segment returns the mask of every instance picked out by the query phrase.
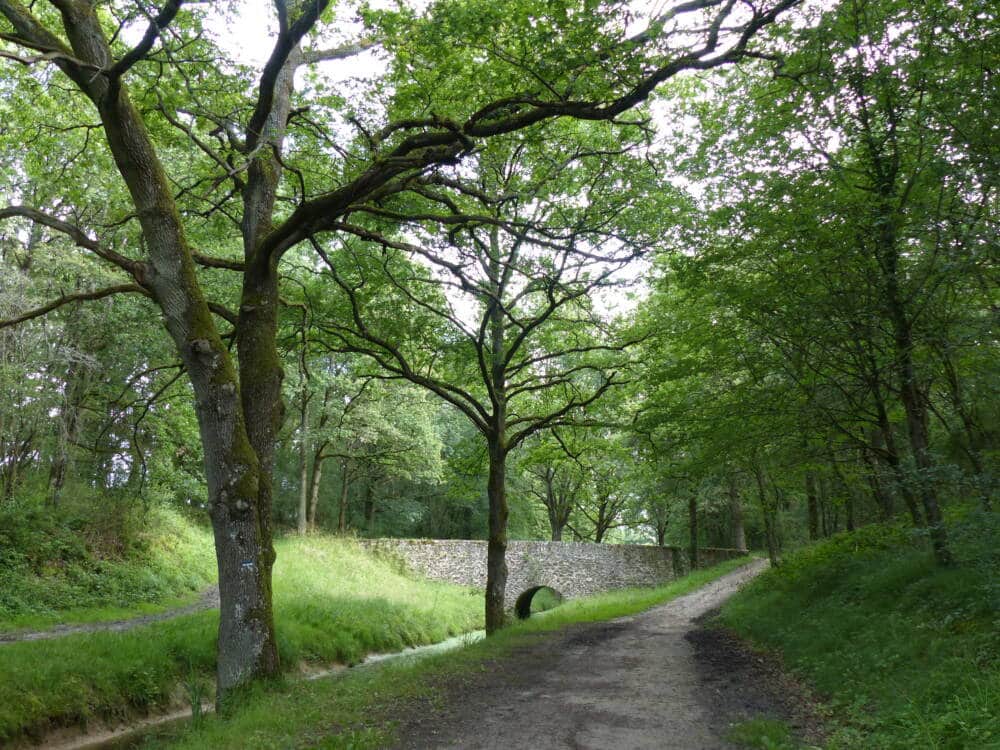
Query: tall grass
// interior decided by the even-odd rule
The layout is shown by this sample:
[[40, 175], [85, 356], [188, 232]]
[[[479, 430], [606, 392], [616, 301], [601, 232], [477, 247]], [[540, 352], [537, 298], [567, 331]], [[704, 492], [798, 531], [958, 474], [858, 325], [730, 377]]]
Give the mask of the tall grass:
[[959, 564], [946, 570], [935, 565], [922, 536], [895, 526], [870, 526], [851, 534], [842, 534], [790, 556], [783, 568], [766, 573], [724, 607], [723, 621], [764, 646], [781, 652], [786, 662], [826, 696], [839, 723], [830, 742], [830, 748], [981, 750], [1000, 748], [1000, 515], [976, 512], [953, 524], [949, 530]]

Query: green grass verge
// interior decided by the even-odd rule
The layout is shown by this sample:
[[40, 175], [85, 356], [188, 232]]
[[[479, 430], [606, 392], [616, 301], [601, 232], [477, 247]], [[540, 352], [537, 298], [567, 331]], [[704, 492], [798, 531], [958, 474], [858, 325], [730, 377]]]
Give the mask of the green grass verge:
[[727, 735], [727, 739], [737, 745], [754, 750], [798, 750], [799, 745], [795, 743], [791, 730], [784, 721], [767, 718], [759, 717], [735, 724]]
[[[93, 720], [114, 720], [172, 704], [185, 696], [185, 684], [207, 693], [214, 671], [217, 612], [204, 612], [119, 633], [98, 633], [0, 646], [0, 745], [15, 738], [40, 734], [54, 726], [84, 724]], [[413, 579], [388, 562], [371, 557], [352, 542], [319, 536], [305, 539], [292, 538], [279, 541], [274, 586], [279, 646], [284, 665], [292, 668], [302, 662], [355, 662], [371, 651], [389, 651], [435, 641], [482, 626], [482, 595], [470, 589]]]
[[83, 503], [54, 512], [45, 509], [11, 506], [0, 510], [0, 632], [28, 629], [43, 629], [57, 623], [80, 623], [119, 619], [154, 612], [192, 602], [215, 579], [216, 567], [211, 533], [186, 518], [182, 513], [163, 507], [141, 508], [111, 499], [98, 510]]
[[486, 669], [486, 663], [546, 631], [559, 629], [574, 623], [598, 621], [634, 614], [689, 592], [749, 562], [747, 557], [698, 572], [659, 588], [621, 591], [570, 601], [540, 616], [517, 622], [496, 635], [456, 651], [413, 659], [401, 659], [382, 665], [350, 671], [332, 678], [308, 682], [296, 681], [257, 690], [229, 717], [207, 717], [196, 727], [187, 722], [183, 727], [171, 727], [165, 735], [148, 737], [147, 746], [200, 750], [204, 748], [243, 750], [282, 748], [349, 748], [353, 750], [384, 747], [391, 744], [394, 733], [394, 715], [399, 704], [417, 700], [432, 706], [441, 700], [440, 684], [448, 675]]
[[832, 748], [951, 750], [1000, 749], [1000, 516], [974, 511], [948, 528], [959, 564], [946, 570], [934, 565], [926, 539], [900, 527], [873, 526], [837, 536], [790, 556], [782, 568], [768, 572], [728, 602], [723, 611], [723, 622], [762, 646], [780, 652], [786, 663], [827, 697], [837, 724], [828, 745]]

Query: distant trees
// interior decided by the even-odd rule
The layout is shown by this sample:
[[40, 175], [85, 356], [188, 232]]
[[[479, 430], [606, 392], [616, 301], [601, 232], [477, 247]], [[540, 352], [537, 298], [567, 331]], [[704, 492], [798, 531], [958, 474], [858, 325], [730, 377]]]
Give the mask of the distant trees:
[[[893, 515], [898, 497], [917, 526], [926, 526], [938, 562], [951, 560], [940, 509], [943, 490], [976, 491], [987, 508], [997, 472], [961, 446], [978, 445], [995, 456], [994, 439], [977, 427], [993, 409], [996, 379], [984, 391], [984, 361], [995, 358], [995, 317], [985, 290], [996, 284], [996, 187], [994, 163], [982, 148], [986, 118], [971, 122], [969, 111], [990, 111], [997, 106], [996, 86], [989, 90], [992, 64], [981, 55], [966, 56], [972, 46], [997, 37], [978, 4], [841, 3], [818, 14], [815, 24], [792, 35], [771, 76], [732, 73], [728, 95], [714, 108], [697, 103], [706, 140], [695, 153], [674, 152], [700, 186], [708, 220], [696, 223], [663, 265], [653, 321], [671, 320], [652, 370], [650, 416], [661, 414], [689, 452], [694, 444], [750, 479], [772, 550], [791, 492], [807, 501], [810, 536], [829, 530], [835, 510], [849, 529], [856, 525], [866, 496], [871, 518]], [[936, 355], [944, 340], [956, 359]]]

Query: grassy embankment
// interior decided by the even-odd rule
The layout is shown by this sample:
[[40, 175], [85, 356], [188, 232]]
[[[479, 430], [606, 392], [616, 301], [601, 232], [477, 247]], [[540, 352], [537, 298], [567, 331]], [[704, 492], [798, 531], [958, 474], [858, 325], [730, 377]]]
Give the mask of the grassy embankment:
[[[723, 607], [723, 622], [763, 647], [780, 653], [786, 665], [814, 686], [827, 701], [833, 720], [829, 748], [880, 750], [1000, 750], [1000, 514], [973, 512], [951, 524], [949, 529], [958, 564], [946, 570], [935, 566], [925, 539], [900, 527], [870, 526], [851, 534], [841, 534], [789, 556], [782, 568], [765, 573]], [[794, 746], [787, 740], [779, 741], [780, 727], [771, 726], [767, 732], [745, 732], [748, 746], [777, 749]]]
[[[185, 701], [191, 695], [211, 697], [218, 613], [207, 611], [119, 633], [95, 633], [50, 640], [0, 645], [0, 745], [60, 726], [119, 719]], [[210, 534], [174, 513], [155, 510], [141, 519], [142, 533], [128, 534], [128, 544], [104, 544], [87, 529], [70, 527], [42, 516], [9, 518], [3, 528], [0, 616], [4, 627], [99, 620], [160, 608], [178, 599], [190, 600], [197, 589], [209, 584], [214, 566]], [[468, 589], [413, 579], [388, 562], [370, 557], [349, 541], [318, 537], [280, 539], [275, 574], [275, 603], [279, 645], [283, 662], [289, 669], [303, 663], [357, 662], [367, 653], [432, 642], [482, 626], [482, 596]]]
[[412, 701], [432, 705], [441, 698], [440, 685], [449, 674], [486, 670], [490, 661], [543, 632], [559, 629], [573, 623], [599, 621], [636, 613], [689, 592], [749, 562], [747, 557], [692, 574], [660, 588], [619, 591], [583, 599], [571, 600], [541, 616], [516, 623], [491, 638], [448, 653], [431, 655], [420, 659], [401, 659], [369, 669], [352, 670], [330, 679], [291, 683], [260, 690], [252, 696], [230, 717], [207, 717], [197, 725], [171, 729], [169, 735], [148, 738], [149, 746], [198, 750], [209, 747], [219, 750], [268, 750], [272, 748], [313, 748], [362, 750], [389, 746], [394, 736], [394, 718], [400, 705]]
[[83, 506], [62, 510], [57, 514], [42, 509], [13, 506], [0, 510], [0, 632], [41, 629], [63, 622], [86, 623], [147, 614], [192, 602], [214, 581], [216, 565], [209, 533], [177, 513], [159, 509], [146, 512], [112, 501], [99, 511]]

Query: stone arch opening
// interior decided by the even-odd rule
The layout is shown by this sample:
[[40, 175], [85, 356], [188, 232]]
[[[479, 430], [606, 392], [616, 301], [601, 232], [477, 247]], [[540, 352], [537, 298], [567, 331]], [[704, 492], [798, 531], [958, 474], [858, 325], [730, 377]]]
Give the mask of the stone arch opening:
[[539, 600], [543, 599], [553, 602], [550, 606], [546, 606], [545, 609], [549, 609], [560, 604], [564, 600], [564, 596], [559, 592], [551, 587], [542, 585], [530, 588], [520, 594], [515, 605], [515, 613], [518, 619], [526, 619], [531, 616], [532, 608], [532, 604], [535, 599], [536, 595], [541, 594]]

